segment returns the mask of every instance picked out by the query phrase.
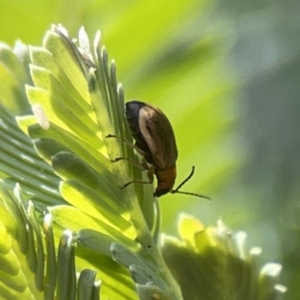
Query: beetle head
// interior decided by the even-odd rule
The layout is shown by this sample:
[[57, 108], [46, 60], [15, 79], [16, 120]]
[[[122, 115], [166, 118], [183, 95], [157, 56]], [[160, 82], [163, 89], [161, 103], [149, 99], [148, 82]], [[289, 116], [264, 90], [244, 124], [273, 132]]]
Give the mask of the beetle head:
[[159, 197], [168, 193], [171, 191], [174, 185], [176, 177], [176, 165], [175, 165], [170, 168], [166, 170], [155, 170], [155, 174], [157, 178], [157, 187], [153, 195], [153, 196], [158, 197]]

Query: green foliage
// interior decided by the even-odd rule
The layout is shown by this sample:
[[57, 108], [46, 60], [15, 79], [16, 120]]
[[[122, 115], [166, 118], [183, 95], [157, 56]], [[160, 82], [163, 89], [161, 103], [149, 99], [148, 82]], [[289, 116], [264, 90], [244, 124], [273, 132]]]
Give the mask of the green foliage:
[[[38, 3], [34, 0], [27, 0], [23, 3], [18, 0], [0, 1], [0, 39], [10, 44], [21, 38], [26, 44], [40, 45], [42, 36], [52, 22], [65, 24], [73, 37], [82, 24], [92, 33], [101, 28], [110, 57], [116, 60], [118, 67], [118, 76], [126, 90], [125, 99], [137, 98], [156, 105], [166, 112], [175, 131], [179, 152], [177, 182], [184, 180], [193, 165], [197, 166], [195, 176], [184, 188], [188, 191], [206, 194], [212, 198], [211, 202], [175, 195], [167, 195], [160, 199], [162, 215], [161, 229], [168, 233], [176, 234], [175, 226], [178, 214], [183, 210], [198, 217], [205, 224], [213, 224], [221, 216], [225, 223], [236, 230], [242, 229], [248, 232], [251, 244], [263, 246], [263, 260], [272, 260], [283, 263], [282, 281], [290, 288], [286, 298], [299, 299], [297, 275], [300, 268], [298, 251], [299, 239], [299, 154], [299, 91], [298, 77], [300, 67], [298, 14], [300, 2], [291, 0], [279, 1], [180, 1], [173, 7], [169, 2], [104, 0], [98, 1], [43, 0]], [[28, 192], [32, 178], [28, 176], [19, 157], [11, 154], [17, 145], [11, 131], [4, 140], [1, 134], [0, 169], [11, 167], [5, 162], [15, 162], [9, 176], [11, 187], [25, 176], [27, 184], [22, 182], [23, 193]], [[50, 203], [54, 189], [39, 188], [42, 193], [35, 204], [42, 210]], [[1, 77], [1, 93], [7, 90], [7, 83], [16, 70], [16, 65]], [[14, 141], [10, 151], [5, 151], [2, 146], [8, 139]], [[26, 58], [24, 64], [27, 70], [29, 59], [13, 50], [14, 54]], [[24, 84], [16, 85], [23, 89], [17, 93], [25, 96]], [[1, 98], [8, 105], [14, 104], [7, 98]], [[65, 203], [57, 193], [57, 203]], [[37, 175], [45, 166], [41, 166], [34, 171]], [[25, 148], [23, 141], [16, 152]], [[40, 181], [41, 187], [45, 187], [45, 181]], [[46, 198], [50, 191], [52, 195]]]
[[[231, 231], [219, 220], [216, 227], [209, 227], [205, 228], [199, 221], [193, 217], [181, 213], [178, 229], [180, 236], [180, 240], [170, 236], [164, 236], [162, 251], [165, 260], [181, 287], [184, 299], [227, 299], [238, 300], [243, 299], [247, 300], [260, 299], [281, 299], [286, 289], [286, 288], [278, 283], [278, 276], [281, 270], [281, 265], [273, 263], [266, 264], [260, 272], [258, 262], [258, 258], [261, 252], [261, 248], [253, 247], [248, 251], [246, 245], [246, 232], [237, 232], [233, 240]], [[181, 274], [189, 274], [185, 277]]]
[[[15, 0], [8, 2], [2, 0], [0, 16], [6, 25], [0, 28], [0, 37], [11, 43], [20, 36], [27, 44], [39, 45], [42, 36], [50, 22], [63, 23], [74, 36], [83, 23], [90, 33], [101, 28], [107, 49], [118, 64], [118, 75], [125, 87], [127, 100], [136, 98], [156, 105], [166, 112], [176, 133], [176, 139], [179, 151], [178, 168], [178, 182], [182, 181], [189, 173], [192, 165], [196, 166], [196, 176], [187, 185], [187, 190], [211, 196], [215, 201], [208, 203], [202, 202], [187, 196], [184, 202], [179, 195], [167, 195], [160, 201], [163, 213], [161, 228], [170, 233], [174, 233], [174, 220], [184, 204], [186, 212], [195, 214], [209, 224], [222, 215], [227, 206], [228, 200], [223, 200], [223, 191], [242, 161], [241, 154], [243, 150], [237, 151], [235, 145], [236, 123], [240, 113], [237, 107], [235, 75], [230, 67], [226, 63], [226, 55], [231, 47], [233, 40], [226, 37], [230, 34], [231, 26], [214, 16], [215, 1], [177, 1], [171, 5], [168, 0], [157, 3], [150, 1], [138, 1], [122, 2], [113, 0], [87, 1], [54, 0], [50, 3], [43, 1], [37, 6], [35, 0], [26, 0], [26, 10]], [[232, 215], [226, 221], [232, 221]], [[68, 12], [72, 6], [72, 13]]]
[[[100, 33], [97, 34], [92, 47], [84, 30], [79, 31], [79, 45], [74, 44], [62, 26], [53, 26], [44, 38], [43, 47], [31, 47], [29, 51], [31, 60], [30, 73], [34, 86], [26, 85], [26, 92], [34, 115], [24, 115], [17, 118], [18, 124], [29, 137], [24, 137], [12, 121], [12, 116], [3, 105], [1, 112], [3, 136], [7, 138], [10, 132], [14, 132], [13, 143], [27, 146], [26, 150], [32, 158], [22, 161], [25, 150], [19, 146], [19, 151], [11, 152], [9, 144], [5, 144], [3, 148], [10, 156], [1, 162], [3, 178], [0, 209], [3, 237], [16, 244], [14, 248], [9, 243], [2, 253], [8, 255], [10, 248], [21, 253], [17, 255], [20, 260], [26, 257], [27, 263], [23, 263], [22, 274], [29, 273], [21, 287], [17, 286], [18, 278], [14, 275], [10, 285], [5, 276], [1, 278], [1, 288], [18, 298], [22, 292], [23, 299], [30, 298], [41, 299], [43, 288], [46, 299], [51, 299], [54, 293], [61, 299], [97, 299], [99, 283], [94, 283], [96, 279], [102, 280], [101, 297], [116, 299], [171, 299], [212, 299], [227, 297], [234, 300], [247, 296], [251, 299], [279, 299], [285, 289], [276, 283], [280, 267], [276, 265], [269, 271], [263, 269], [260, 275], [251, 253], [246, 255], [243, 242], [233, 243], [231, 237], [220, 223], [217, 228], [205, 228], [195, 219], [184, 215], [181, 220], [179, 230], [182, 242], [170, 237], [162, 239], [162, 255], [157, 240], [160, 222], [159, 205], [152, 197], [153, 186], [136, 184], [121, 190], [119, 187], [132, 178], [146, 179], [146, 175], [132, 165], [122, 161], [114, 163], [110, 161], [117, 157], [127, 157], [139, 164], [140, 159], [131, 148], [115, 139], [105, 137], [110, 133], [131, 140], [130, 134], [124, 119], [124, 91], [117, 81], [115, 62], [109, 64], [106, 49], [100, 45]], [[38, 220], [35, 216], [35, 210], [29, 198], [44, 211], [46, 203], [48, 212], [44, 218], [44, 234], [46, 239], [43, 241]], [[46, 264], [45, 286], [42, 282], [44, 262]], [[20, 165], [10, 166], [11, 161], [16, 158]], [[211, 284], [197, 284], [206, 281], [208, 277]], [[16, 182], [20, 182], [24, 196], [21, 192]], [[20, 98], [11, 96], [12, 103]], [[48, 258], [44, 261], [44, 248]], [[28, 206], [28, 211], [24, 209], [23, 203]], [[10, 84], [7, 89], [15, 88]], [[11, 186], [15, 186], [13, 195]], [[10, 297], [3, 294], [3, 299]], [[22, 172], [25, 176], [17, 176]]]

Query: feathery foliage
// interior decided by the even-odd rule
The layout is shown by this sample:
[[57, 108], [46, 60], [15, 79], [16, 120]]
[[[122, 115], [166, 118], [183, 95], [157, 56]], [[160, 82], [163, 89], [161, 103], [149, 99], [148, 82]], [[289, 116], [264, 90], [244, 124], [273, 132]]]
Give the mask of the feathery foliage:
[[[13, 75], [7, 90], [21, 91], [16, 94], [6, 93], [1, 110], [1, 133], [3, 137], [1, 168], [2, 175], [0, 204], [2, 235], [1, 241], [10, 241], [3, 245], [3, 261], [8, 266], [2, 271], [0, 294], [3, 299], [43, 299], [52, 299], [54, 294], [60, 299], [97, 299], [101, 280], [101, 298], [122, 299], [242, 299], [280, 299], [286, 289], [277, 283], [280, 265], [269, 265], [260, 272], [256, 262], [257, 248], [248, 254], [244, 248], [243, 235], [234, 242], [228, 231], [220, 222], [216, 228], [205, 228], [198, 220], [183, 214], [179, 225], [180, 241], [172, 237], [165, 237], [159, 240], [160, 210], [158, 202], [154, 199], [151, 185], [132, 185], [121, 191], [120, 187], [132, 178], [146, 179], [146, 175], [133, 165], [123, 161], [112, 163], [113, 158], [124, 156], [138, 163], [140, 158], [131, 148], [115, 139], [106, 139], [107, 134], [114, 134], [132, 141], [124, 116], [124, 90], [117, 80], [115, 62], [109, 64], [107, 52], [100, 42], [100, 32], [96, 36], [92, 47], [83, 28], [79, 32], [78, 44], [72, 41], [67, 32], [62, 26], [52, 26], [45, 36], [42, 47], [29, 47], [31, 81], [25, 75], [17, 81], [19, 75], [13, 73], [15, 64], [26, 74], [18, 57], [8, 48], [4, 48], [11, 58], [2, 60]], [[30, 113], [17, 117], [18, 124], [26, 136], [18, 129], [11, 113], [7, 108], [16, 113], [26, 110]], [[26, 82], [26, 92], [30, 106], [20, 95]], [[12, 251], [19, 260], [19, 265], [9, 257]], [[26, 59], [26, 47], [22, 46], [24, 56]], [[41, 225], [44, 231], [44, 239], [41, 232]], [[41, 214], [47, 209], [46, 215]]]

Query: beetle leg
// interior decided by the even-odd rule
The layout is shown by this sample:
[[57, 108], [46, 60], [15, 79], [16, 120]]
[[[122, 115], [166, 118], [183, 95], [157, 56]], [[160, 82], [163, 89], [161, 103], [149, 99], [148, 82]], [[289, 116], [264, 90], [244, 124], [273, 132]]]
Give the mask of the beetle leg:
[[143, 170], [147, 170], [147, 174], [149, 181], [137, 180], [133, 180], [125, 184], [124, 185], [121, 189], [123, 189], [127, 187], [128, 186], [133, 183], [148, 184], [152, 184], [154, 179], [154, 168], [151, 166], [149, 167], [145, 160], [142, 160], [142, 165], [145, 169]]
[[[127, 187], [128, 186], [133, 183], [148, 184], [152, 184], [153, 182], [153, 176], [151, 181], [150, 178], [149, 181], [137, 180], [133, 180], [123, 185], [124, 186], [120, 188], [123, 189]], [[149, 178], [149, 176], [147, 177]]]
[[[132, 159], [123, 157], [118, 157], [113, 160], [110, 161], [115, 162], [122, 160], [126, 160], [129, 161], [132, 165], [138, 168], [143, 171], [147, 170], [147, 176], [149, 180], [150, 181], [137, 180], [133, 180], [125, 184], [120, 188], [122, 189], [126, 188], [128, 186], [133, 183], [148, 184], [152, 184], [154, 179], [154, 170], [153, 166], [150, 166], [150, 168], [144, 158], [143, 160], [142, 158], [141, 165], [135, 163]], [[115, 138], [123, 142], [130, 147], [134, 149], [139, 153], [144, 156], [144, 152], [139, 148], [126, 139], [118, 137], [118, 136], [110, 134], [109, 134], [105, 137], [108, 138]]]
[[129, 141], [127, 139], [116, 136], [116, 135], [109, 134], [104, 138], [115, 138], [123, 142], [127, 145], [133, 149], [134, 149], [139, 153], [143, 155], [143, 153], [141, 153], [141, 149], [140, 149]]
[[[153, 167], [149, 167], [149, 166], [144, 158], [141, 160], [141, 165], [143, 168], [143, 170], [147, 170], [149, 173], [149, 170]], [[154, 174], [154, 171], [153, 172]], [[152, 180], [153, 182], [153, 179]]]
[[147, 170], [147, 175], [150, 183], [152, 183], [154, 179], [154, 167], [152, 166], [149, 167], [146, 163], [145, 160], [144, 162], [146, 165], [148, 169]]
[[148, 170], [148, 166], [146, 163], [146, 167], [143, 163], [143, 161], [141, 165], [134, 162], [132, 159], [124, 157], [118, 157], [113, 160], [110, 161], [112, 162], [116, 162], [122, 160], [127, 160], [131, 164], [136, 167], [143, 171], [146, 170]]
[[133, 180], [129, 182], [123, 185], [124, 186], [120, 188], [123, 189], [127, 187], [128, 186], [133, 183], [147, 184], [151, 184], [154, 182], [152, 181], [147, 181], [137, 180]]

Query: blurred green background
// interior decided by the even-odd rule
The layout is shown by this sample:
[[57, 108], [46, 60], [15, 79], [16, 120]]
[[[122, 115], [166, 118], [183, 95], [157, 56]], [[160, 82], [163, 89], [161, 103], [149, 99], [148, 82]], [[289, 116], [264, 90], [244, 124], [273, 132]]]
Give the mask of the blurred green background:
[[300, 2], [295, 0], [277, 1], [262, 1], [232, 0], [225, 1], [185, 0], [170, 1], [136, 0], [121, 1], [113, 0], [23, 0], [0, 0], [0, 40], [11, 45], [19, 38], [26, 44], [41, 45], [43, 36], [51, 23], [62, 23], [74, 38], [82, 24], [91, 36], [99, 29], [111, 58], [116, 60], [119, 81], [124, 85], [127, 100], [140, 99], [158, 106], [167, 114], [175, 130], [179, 151], [177, 184], [189, 174], [192, 165], [196, 165], [196, 173], [183, 190], [205, 194], [213, 198], [213, 202], [181, 195], [168, 195], [162, 198], [163, 222], [162, 227], [165, 232], [175, 234], [177, 217], [181, 211], [196, 215], [207, 225], [215, 224], [219, 217], [235, 231], [244, 230], [248, 232], [248, 246], [261, 246], [263, 250], [263, 261], [277, 261], [283, 264], [282, 282], [289, 288], [286, 299], [300, 299], [298, 284], [300, 277], [299, 241], [300, 209], [299, 197], [300, 159], [299, 151], [300, 145], [300, 99], [300, 24], [299, 20]]

